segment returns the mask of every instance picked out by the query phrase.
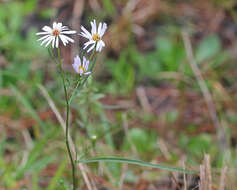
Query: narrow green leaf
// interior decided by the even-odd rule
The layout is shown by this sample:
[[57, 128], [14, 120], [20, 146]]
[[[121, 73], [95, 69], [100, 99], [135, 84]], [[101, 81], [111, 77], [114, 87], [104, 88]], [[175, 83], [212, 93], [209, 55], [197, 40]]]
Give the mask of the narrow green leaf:
[[47, 190], [52, 190], [56, 189], [56, 187], [60, 178], [63, 174], [64, 171], [66, 167], [67, 162], [66, 161], [65, 159], [60, 165], [56, 173], [51, 181], [49, 186], [48, 186]]
[[199, 171], [195, 171], [183, 169], [171, 167], [161, 165], [157, 164], [154, 164], [137, 160], [128, 159], [124, 158], [114, 157], [98, 157], [100, 158], [96, 158], [81, 160], [77, 161], [77, 163], [85, 163], [102, 162], [111, 162], [124, 163], [138, 165], [148, 167], [160, 169], [169, 171], [174, 172], [179, 172], [183, 173], [192, 174], [199, 173]]

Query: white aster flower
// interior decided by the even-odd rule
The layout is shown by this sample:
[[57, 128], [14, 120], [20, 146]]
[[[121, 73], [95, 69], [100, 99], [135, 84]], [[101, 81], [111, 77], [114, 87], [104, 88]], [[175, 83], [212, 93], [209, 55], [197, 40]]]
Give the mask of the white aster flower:
[[44, 43], [46, 48], [51, 42], [52, 44], [53, 49], [54, 47], [58, 48], [59, 44], [59, 39], [61, 40], [64, 46], [66, 46], [67, 43], [72, 42], [72, 43], [75, 41], [67, 36], [69, 34], [75, 34], [76, 32], [77, 31], [69, 30], [67, 26], [63, 26], [62, 23], [53, 22], [53, 28], [49, 27], [50, 26], [45, 26], [42, 28], [43, 32], [39, 32], [35, 34], [38, 35], [45, 35], [36, 41], [41, 41], [42, 39], [41, 45], [44, 45]]
[[102, 38], [107, 28], [107, 24], [106, 23], [102, 23], [100, 22], [98, 26], [98, 30], [97, 31], [96, 21], [94, 20], [91, 24], [92, 30], [91, 28], [91, 33], [86, 30], [83, 26], [81, 26], [82, 32], [81, 31], [80, 35], [88, 39], [89, 41], [84, 44], [84, 48], [82, 49], [86, 49], [88, 46], [92, 46], [86, 51], [89, 52], [95, 48], [96, 45], [96, 51], [100, 53], [104, 46], [105, 48], [105, 44], [102, 39]]
[[82, 62], [80, 58], [78, 55], [74, 58], [74, 62], [73, 65], [72, 65], [75, 71], [81, 75], [79, 76], [91, 74], [91, 72], [87, 72], [89, 64], [89, 60], [86, 59], [84, 55], [83, 58]]

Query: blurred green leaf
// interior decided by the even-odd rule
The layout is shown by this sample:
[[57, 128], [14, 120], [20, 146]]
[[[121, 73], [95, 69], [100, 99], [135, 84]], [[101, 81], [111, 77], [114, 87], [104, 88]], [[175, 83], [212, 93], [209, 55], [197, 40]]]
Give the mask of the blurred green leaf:
[[40, 13], [40, 17], [46, 19], [48, 19], [56, 16], [57, 12], [57, 10], [55, 9], [50, 8], [46, 9], [43, 9]]
[[37, 0], [25, 0], [25, 1], [23, 5], [24, 9], [23, 9], [25, 14], [27, 14], [32, 13], [35, 9], [37, 4]]
[[127, 51], [123, 51], [120, 56], [118, 60], [119, 61], [112, 60], [112, 59], [107, 61], [106, 65], [107, 67], [113, 75], [114, 78], [117, 84], [121, 94], [126, 94], [130, 92], [133, 88], [135, 83], [135, 70], [133, 65], [131, 64], [128, 52]]
[[187, 151], [192, 155], [197, 156], [195, 157], [202, 158], [204, 154], [205, 153], [210, 153], [211, 149], [210, 151], [212, 141], [210, 135], [206, 134], [200, 134], [200, 135], [190, 138], [188, 136], [184, 135], [183, 134], [180, 138], [180, 145]]
[[67, 164], [67, 162], [65, 159], [60, 165], [58, 168], [57, 172], [56, 173], [50, 183], [47, 189], [48, 190], [52, 190], [56, 189], [56, 185], [57, 185], [59, 180], [61, 177], [62, 176]]
[[196, 59], [198, 63], [201, 63], [203, 61], [213, 57], [213, 56], [217, 55], [217, 54], [221, 49], [221, 44], [219, 39], [218, 36], [213, 34], [208, 36], [202, 40], [198, 48], [197, 47], [196, 55]]
[[[155, 153], [155, 149], [157, 140], [157, 137], [155, 133], [152, 134], [140, 128], [131, 128], [128, 133], [128, 137], [126, 138], [130, 138], [131, 142], [136, 148], [138, 152], [142, 154], [147, 153]], [[124, 145], [124, 149], [128, 149], [131, 145], [130, 145], [128, 140], [126, 140]], [[152, 156], [151, 154], [150, 156]]]
[[163, 36], [165, 37], [161, 37], [157, 38], [156, 43], [157, 51], [156, 49], [157, 54], [157, 58], [160, 60], [160, 64], [162, 64], [162, 71], [178, 71], [179, 65], [184, 63], [183, 62], [185, 55], [185, 51], [182, 43], [178, 42], [174, 42], [172, 38], [170, 38]]
[[35, 110], [32, 106], [28, 99], [15, 87], [17, 86], [11, 85], [11, 89], [18, 99], [23, 105], [31, 116], [39, 123], [42, 128], [46, 131], [47, 128], [43, 121], [41, 120], [39, 116]]
[[109, 15], [114, 15], [116, 12], [116, 8], [115, 10], [114, 4], [112, 0], [102, 0], [103, 5], [105, 9]]

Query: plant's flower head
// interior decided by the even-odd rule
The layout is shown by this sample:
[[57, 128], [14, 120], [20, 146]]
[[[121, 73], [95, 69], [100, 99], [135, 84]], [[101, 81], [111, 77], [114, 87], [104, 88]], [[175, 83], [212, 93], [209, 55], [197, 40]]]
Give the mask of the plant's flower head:
[[75, 71], [81, 75], [79, 76], [91, 74], [91, 72], [87, 72], [89, 65], [89, 60], [86, 59], [84, 55], [83, 58], [83, 59], [82, 61], [78, 55], [74, 58], [74, 62], [73, 65], [72, 65]]
[[76, 32], [77, 31], [69, 30], [67, 26], [63, 26], [62, 23], [53, 22], [53, 28], [49, 27], [50, 26], [45, 26], [42, 28], [43, 32], [39, 32], [35, 34], [38, 35], [45, 35], [36, 41], [42, 41], [41, 44], [42, 45], [46, 44], [45, 45], [46, 48], [51, 42], [52, 44], [53, 49], [54, 47], [58, 48], [59, 44], [59, 39], [60, 39], [65, 47], [67, 44], [67, 43], [71, 42], [73, 43], [75, 41], [67, 36], [69, 34], [75, 34]]
[[86, 51], [89, 52], [95, 48], [96, 45], [96, 51], [100, 53], [104, 46], [105, 48], [105, 44], [102, 39], [102, 38], [107, 28], [107, 24], [105, 23], [99, 23], [98, 28], [97, 30], [96, 21], [94, 20], [91, 24], [92, 30], [91, 28], [91, 33], [86, 30], [83, 26], [81, 26], [82, 32], [81, 31], [80, 35], [88, 39], [89, 41], [84, 44], [84, 48], [82, 49], [86, 49], [88, 46], [92, 46]]

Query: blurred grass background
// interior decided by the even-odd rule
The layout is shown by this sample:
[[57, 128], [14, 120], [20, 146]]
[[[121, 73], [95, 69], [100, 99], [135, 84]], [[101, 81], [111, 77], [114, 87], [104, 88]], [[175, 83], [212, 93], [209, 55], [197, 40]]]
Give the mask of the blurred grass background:
[[[64, 135], [59, 123], [42, 92], [42, 88], [46, 89], [62, 116], [65, 114], [63, 90], [56, 67], [50, 59], [45, 48], [39, 46], [35, 33], [45, 25], [49, 25], [54, 21], [60, 21], [79, 32], [80, 24], [88, 26], [91, 19], [107, 22], [109, 27], [105, 37], [106, 48], [98, 59], [95, 72], [74, 102], [70, 120], [71, 132], [79, 153], [84, 153], [86, 158], [92, 157], [117, 155], [128, 158], [134, 158], [150, 162], [182, 167], [184, 162], [188, 169], [199, 169], [205, 153], [211, 156], [212, 175], [212, 189], [218, 189], [221, 176], [221, 168], [227, 165], [226, 189], [235, 189], [236, 185], [237, 159], [236, 155], [237, 131], [237, 62], [237, 2], [233, 0], [163, 0], [65, 0], [35, 0], [13, 1], [0, 1], [0, 152], [0, 190], [17, 189], [48, 190], [68, 189], [71, 180], [69, 164], [64, 143]], [[87, 172], [90, 179], [98, 189], [184, 189], [183, 174], [171, 174], [165, 171], [112, 163], [88, 164]], [[194, 57], [212, 97], [221, 129], [221, 136], [209, 116], [209, 111], [201, 90], [187, 59], [187, 54], [181, 34], [183, 30], [188, 31], [193, 47]], [[68, 72], [68, 76], [74, 76], [71, 66], [73, 57], [78, 53], [78, 47], [84, 40], [74, 35], [78, 43], [66, 48], [62, 47], [64, 63], [64, 69]], [[198, 189], [199, 175], [187, 175], [187, 189]], [[86, 189], [80, 173], [78, 170], [78, 182], [81, 189]], [[96, 141], [92, 138], [95, 134], [98, 137]]]

